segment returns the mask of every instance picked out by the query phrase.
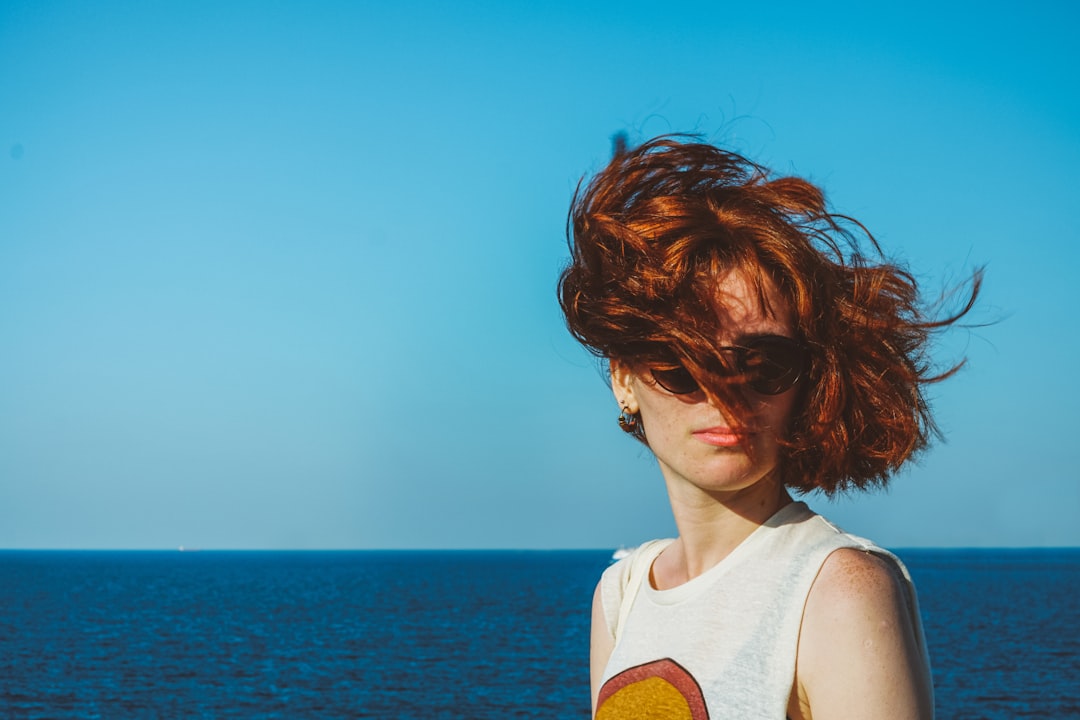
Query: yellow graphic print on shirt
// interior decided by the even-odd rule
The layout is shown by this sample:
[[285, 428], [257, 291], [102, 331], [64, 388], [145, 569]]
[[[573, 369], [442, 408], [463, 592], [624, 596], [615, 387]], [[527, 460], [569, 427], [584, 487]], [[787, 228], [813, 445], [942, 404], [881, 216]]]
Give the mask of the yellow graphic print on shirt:
[[662, 659], [627, 669], [611, 678], [601, 687], [597, 702], [596, 720], [708, 720], [708, 713], [701, 690], [695, 679], [682, 666], [670, 659]]

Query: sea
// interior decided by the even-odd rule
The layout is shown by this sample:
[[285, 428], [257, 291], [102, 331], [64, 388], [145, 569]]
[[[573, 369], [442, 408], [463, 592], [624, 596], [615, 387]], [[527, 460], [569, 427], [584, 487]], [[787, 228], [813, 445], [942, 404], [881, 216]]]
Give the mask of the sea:
[[[610, 551], [306, 551], [300, 552], [0, 551], [0, 718], [361, 718], [430, 719], [589, 718], [588, 645], [591, 594], [597, 578], [611, 560]], [[899, 549], [917, 584], [932, 661], [938, 719], [1080, 718], [1080, 552], [1080, 548], [1021, 550]]]

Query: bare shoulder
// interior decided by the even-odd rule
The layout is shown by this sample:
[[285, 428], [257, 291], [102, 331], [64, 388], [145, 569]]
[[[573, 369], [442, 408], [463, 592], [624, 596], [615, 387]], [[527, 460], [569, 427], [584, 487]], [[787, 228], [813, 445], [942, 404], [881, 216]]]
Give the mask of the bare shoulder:
[[799, 641], [796, 686], [803, 716], [824, 720], [839, 718], [909, 718], [913, 720], [932, 717], [932, 694], [929, 677], [903, 579], [897, 567], [885, 558], [856, 549], [840, 549], [831, 554], [824, 563], [807, 599]]
[[[892, 563], [878, 555], [853, 548], [842, 548], [832, 553], [825, 561], [808, 597], [808, 611], [812, 606], [820, 606], [820, 610], [849, 611], [858, 609], [867, 610], [882, 610], [899, 605], [906, 610], [906, 596], [898, 568]], [[835, 615], [835, 612], [828, 612], [827, 616]]]

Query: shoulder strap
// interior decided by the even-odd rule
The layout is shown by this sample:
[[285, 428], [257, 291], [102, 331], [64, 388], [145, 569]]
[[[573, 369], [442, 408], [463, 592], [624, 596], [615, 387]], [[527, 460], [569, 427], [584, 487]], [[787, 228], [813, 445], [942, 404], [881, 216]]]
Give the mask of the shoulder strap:
[[613, 634], [616, 644], [642, 583], [647, 581], [653, 562], [663, 549], [667, 547], [673, 540], [667, 539], [649, 541], [638, 547], [627, 560], [620, 576], [620, 588], [622, 592], [618, 615]]

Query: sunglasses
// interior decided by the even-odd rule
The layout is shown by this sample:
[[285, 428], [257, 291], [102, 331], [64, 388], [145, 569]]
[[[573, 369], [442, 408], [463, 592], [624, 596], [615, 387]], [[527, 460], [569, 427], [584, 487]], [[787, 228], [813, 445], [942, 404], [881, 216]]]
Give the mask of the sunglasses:
[[[719, 352], [731, 356], [733, 366], [753, 391], [762, 395], [779, 395], [790, 389], [803, 378], [809, 367], [809, 354], [807, 348], [793, 339], [775, 335], [765, 335], [748, 338], [739, 345], [719, 348]], [[701, 387], [688, 370], [680, 365], [672, 367], [650, 369], [655, 382], [670, 393], [681, 395], [700, 391]]]

